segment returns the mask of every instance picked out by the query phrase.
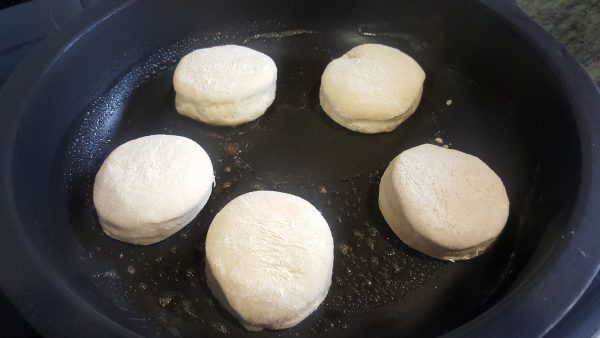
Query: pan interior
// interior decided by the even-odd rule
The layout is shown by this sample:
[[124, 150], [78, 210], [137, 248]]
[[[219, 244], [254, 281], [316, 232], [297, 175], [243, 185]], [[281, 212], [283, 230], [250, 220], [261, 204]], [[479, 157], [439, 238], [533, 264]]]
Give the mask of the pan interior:
[[[551, 242], [539, 242], [548, 223], [562, 221], [569, 213], [577, 185], [579, 155], [574, 128], [552, 81], [540, 84], [531, 92], [526, 91], [529, 74], [505, 74], [515, 60], [508, 60], [491, 70], [486, 66], [495, 60], [470, 64], [481, 51], [465, 50], [467, 42], [455, 41], [444, 32], [449, 24], [432, 14], [405, 26], [373, 21], [357, 24], [320, 21], [302, 23], [259, 20], [204, 28], [170, 42], [141, 57], [124, 60], [129, 65], [93, 103], [75, 113], [62, 130], [50, 131], [59, 140], [48, 166], [26, 170], [40, 152], [30, 140], [41, 129], [24, 128], [19, 130], [15, 180], [22, 210], [46, 203], [24, 218], [31, 222], [30, 233], [47, 232], [48, 236], [33, 235], [71, 287], [118, 322], [141, 332], [186, 337], [199, 335], [248, 334], [216, 301], [205, 283], [204, 241], [211, 219], [228, 201], [246, 192], [263, 189], [288, 192], [305, 198], [321, 211], [331, 227], [335, 245], [333, 280], [328, 296], [316, 312], [292, 329], [251, 334], [258, 337], [316, 334], [350, 335], [376, 328], [393, 327], [393, 331], [407, 337], [438, 335], [466, 323], [495, 304], [512, 287], [535, 250], [550, 250]], [[403, 150], [424, 143], [433, 143], [437, 137], [450, 147], [478, 156], [496, 172], [506, 185], [511, 203], [509, 222], [496, 244], [485, 255], [465, 262], [445, 263], [414, 251], [399, 241], [384, 221], [377, 206], [378, 182], [389, 161]], [[193, 222], [167, 240], [151, 246], [133, 246], [110, 239], [100, 229], [91, 200], [94, 175], [110, 151], [127, 140], [158, 133], [187, 136], [202, 145], [212, 158], [217, 182], [208, 204]], [[405, 51], [420, 63], [427, 75], [423, 97], [417, 112], [392, 133], [365, 135], [346, 130], [328, 118], [318, 104], [319, 77], [328, 62], [361, 43], [382, 43]], [[197, 48], [225, 44], [242, 44], [272, 56], [278, 68], [277, 97], [267, 113], [257, 120], [235, 128], [207, 126], [175, 113], [172, 74], [179, 58]], [[47, 194], [40, 197], [30, 183], [41, 176], [51, 179]], [[555, 143], [559, 130], [564, 137]], [[23, 125], [40, 123], [25, 120]], [[529, 72], [539, 75], [535, 66]]]

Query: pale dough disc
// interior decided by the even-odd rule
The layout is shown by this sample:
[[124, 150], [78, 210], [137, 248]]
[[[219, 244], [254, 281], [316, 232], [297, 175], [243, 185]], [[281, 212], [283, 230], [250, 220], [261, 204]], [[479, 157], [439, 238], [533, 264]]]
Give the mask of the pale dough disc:
[[188, 138], [170, 135], [152, 135], [130, 141], [116, 148], [107, 158], [96, 175], [93, 193], [93, 201], [103, 230], [109, 236], [125, 242], [147, 245], [163, 240], [178, 231], [195, 218], [209, 198], [214, 182], [213, 168], [209, 157], [202, 147]]
[[233, 126], [254, 120], [264, 114], [275, 98], [277, 71], [275, 63], [269, 56], [246, 47], [231, 45], [227, 45], [195, 50], [182, 58], [177, 66], [174, 74], [173, 83], [176, 94], [175, 102], [177, 111], [181, 114], [205, 123], [214, 125]]
[[255, 191], [235, 198], [218, 213], [211, 224], [206, 239], [206, 269], [208, 285], [219, 302], [238, 319], [245, 328], [252, 331], [258, 331], [264, 329], [282, 329], [294, 326], [315, 310], [324, 299], [331, 284], [333, 261], [333, 240], [328, 224], [316, 208], [302, 198], [285, 193], [270, 191]]
[[404, 151], [391, 162], [385, 171], [380, 183], [379, 192], [379, 207], [387, 223], [402, 241], [413, 248], [431, 256], [447, 260], [460, 260], [467, 259], [480, 255], [494, 242], [506, 224], [509, 211], [509, 202], [505, 188], [501, 180], [486, 164], [476, 157], [459, 151], [428, 144], [424, 144]]
[[330, 62], [322, 75], [320, 91], [320, 103], [324, 111], [337, 123], [349, 129], [364, 133], [376, 133], [392, 131], [415, 111], [420, 101], [426, 74], [414, 59], [397, 49], [377, 44], [365, 44], [353, 48], [341, 57]]

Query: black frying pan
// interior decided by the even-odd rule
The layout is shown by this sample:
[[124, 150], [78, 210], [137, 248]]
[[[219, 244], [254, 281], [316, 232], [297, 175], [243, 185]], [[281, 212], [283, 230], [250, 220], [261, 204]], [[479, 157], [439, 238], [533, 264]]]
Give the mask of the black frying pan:
[[[427, 337], [437, 335], [487, 337], [540, 336], [552, 328], [578, 298], [597, 271], [600, 260], [598, 213], [593, 204], [600, 196], [598, 161], [600, 99], [596, 88], [566, 50], [506, 1], [345, 1], [126, 1], [113, 0], [97, 5], [35, 49], [7, 83], [0, 97], [3, 119], [0, 129], [0, 219], [1, 286], [26, 318], [43, 334], [56, 337], [161, 336], [210, 336], [293, 337], [298, 335]], [[318, 207], [331, 225], [336, 247], [332, 288], [321, 307], [297, 327], [283, 331], [247, 332], [212, 298], [204, 277], [204, 238], [212, 216], [232, 198], [255, 189], [272, 189], [300, 195]], [[412, 146], [432, 141], [438, 136], [453, 148], [479, 156], [503, 178], [511, 203], [509, 222], [499, 241], [484, 256], [464, 262], [446, 263], [421, 254], [402, 244], [388, 228], [377, 207], [377, 187], [383, 169], [396, 154]], [[107, 238], [99, 228], [91, 198], [92, 179], [107, 153], [126, 140], [157, 133], [184, 135], [199, 142], [211, 156], [216, 169], [217, 185], [207, 206], [191, 224], [169, 239], [151, 246], [132, 246]], [[394, 132], [376, 135], [356, 134], [333, 123], [318, 106], [319, 78], [326, 64], [352, 47], [365, 42], [381, 43], [402, 49], [415, 58], [428, 73], [423, 98], [417, 112]], [[171, 78], [180, 56], [197, 48], [231, 43], [245, 45], [271, 55], [279, 68], [277, 98], [264, 117], [237, 128], [220, 128], [200, 124], [175, 113]]]

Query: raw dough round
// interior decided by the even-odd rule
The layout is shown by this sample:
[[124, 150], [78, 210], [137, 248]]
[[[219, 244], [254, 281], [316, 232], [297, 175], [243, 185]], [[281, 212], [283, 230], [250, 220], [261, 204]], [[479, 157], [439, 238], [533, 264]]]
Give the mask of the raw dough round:
[[380, 183], [379, 194], [379, 207], [387, 223], [402, 241], [413, 248], [431, 256], [451, 261], [468, 259], [480, 255], [493, 243], [506, 224], [509, 210], [509, 203], [505, 188], [501, 180], [486, 164], [476, 157], [459, 151], [428, 144], [424, 144], [404, 151], [391, 162], [385, 171]]
[[289, 328], [300, 322], [316, 309], [324, 299], [331, 284], [333, 261], [333, 240], [328, 224], [316, 208], [302, 198], [289, 194], [271, 191], [254, 191], [235, 198], [218, 213], [211, 224], [206, 239], [206, 269], [208, 285], [219, 302], [238, 319], [245, 328], [252, 331]]
[[320, 103], [324, 111], [337, 123], [349, 129], [364, 133], [376, 133], [392, 131], [415, 111], [420, 101], [425, 77], [425, 73], [415, 60], [397, 49], [377, 44], [365, 44], [353, 48], [341, 57], [330, 62], [322, 75], [320, 91]]
[[277, 71], [275, 63], [269, 56], [249, 48], [233, 45], [220, 46], [195, 50], [182, 58], [176, 68], [173, 80], [176, 95], [175, 102], [177, 111], [181, 114], [205, 123], [214, 125], [233, 126], [254, 120], [264, 114], [275, 98]]
[[116, 148], [105, 160], [95, 178], [93, 199], [100, 223], [105, 233], [111, 237], [126, 242], [145, 245], [159, 242], [178, 231], [195, 218], [209, 198], [214, 182], [213, 168], [209, 157], [202, 147], [188, 138], [170, 135], [152, 135], [130, 141]]

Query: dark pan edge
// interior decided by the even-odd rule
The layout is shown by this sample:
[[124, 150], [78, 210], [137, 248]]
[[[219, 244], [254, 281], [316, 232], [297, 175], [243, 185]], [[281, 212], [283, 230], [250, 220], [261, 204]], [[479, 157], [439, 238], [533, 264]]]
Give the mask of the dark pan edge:
[[580, 136], [580, 143], [582, 154], [580, 189], [578, 193], [573, 212], [568, 221], [569, 229], [572, 233], [559, 242], [553, 250], [534, 271], [525, 270], [522, 274], [530, 276], [517, 281], [518, 286], [495, 305], [477, 318], [445, 335], [445, 337], [467, 336], [480, 337], [501, 337], [514, 336], [541, 337], [551, 330], [570, 310], [589, 286], [600, 269], [600, 247], [597, 239], [600, 234], [600, 210], [595, 208], [594, 201], [600, 200], [599, 168], [600, 150], [596, 146], [599, 141], [600, 119], [597, 114], [600, 110], [600, 92], [583, 67], [564, 46], [520, 10], [515, 1], [509, 0], [479, 0], [478, 5], [489, 12], [521, 38], [526, 41], [553, 72], [575, 114], [575, 119]]
[[[118, 335], [130, 337], [143, 337], [116, 323], [89, 306], [80, 296], [73, 293], [57, 276], [43, 256], [38, 253], [24, 234], [14, 199], [14, 190], [11, 184], [13, 149], [22, 109], [27, 103], [27, 99], [36, 88], [38, 78], [43, 75], [52, 64], [81, 37], [116, 13], [136, 2], [135, 0], [127, 1], [110, 0], [101, 2], [89, 8], [76, 18], [48, 37], [31, 51], [28, 56], [13, 72], [0, 92], [0, 100], [3, 111], [3, 122], [0, 126], [0, 190], [0, 196], [4, 196], [0, 204], [0, 263], [3, 271], [10, 271], [10, 274], [0, 274], [0, 287], [19, 311], [34, 327], [42, 335], [52, 337], [62, 336], [66, 330], [72, 332], [87, 332], [89, 337], [105, 337]], [[76, 313], [78, 320], [63, 317], [63, 313]], [[21, 299], [36, 299], [35, 307]], [[69, 323], [70, 328], [66, 329], [65, 322]]]

